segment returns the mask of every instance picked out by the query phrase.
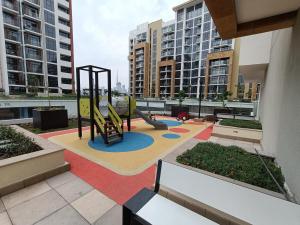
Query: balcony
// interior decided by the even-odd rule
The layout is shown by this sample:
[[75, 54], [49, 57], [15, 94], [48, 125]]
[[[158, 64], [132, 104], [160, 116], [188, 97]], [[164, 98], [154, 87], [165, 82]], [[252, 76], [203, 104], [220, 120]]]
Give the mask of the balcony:
[[5, 35], [5, 39], [17, 42], [20, 42], [21, 41], [20, 34], [19, 32], [5, 28], [5, 32], [4, 30]]
[[25, 85], [25, 77], [23, 73], [8, 72], [8, 81], [10, 85]]
[[8, 15], [4, 13], [4, 22], [5, 24], [13, 26], [19, 28], [20, 26], [20, 22], [18, 17], [16, 15], [15, 17], [11, 16], [5, 16], [6, 15]]
[[40, 20], [40, 18], [39, 11], [36, 9], [29, 7], [23, 7], [23, 15], [28, 17]]
[[6, 44], [6, 54], [12, 56], [18, 57], [22, 57], [23, 53], [22, 55], [22, 50], [21, 46], [17, 44], [7, 43]]
[[22, 60], [18, 59], [12, 58], [7, 57], [7, 70], [12, 71], [23, 71], [23, 65]]
[[31, 24], [25, 24], [25, 22], [23, 27], [25, 31], [28, 31], [40, 34], [41, 32], [41, 30], [39, 26], [35, 26]]
[[18, 1], [12, 1], [6, 0], [2, 0], [2, 4], [3, 8], [9, 9], [9, 11], [14, 11], [16, 13], [20, 12], [19, 11]]

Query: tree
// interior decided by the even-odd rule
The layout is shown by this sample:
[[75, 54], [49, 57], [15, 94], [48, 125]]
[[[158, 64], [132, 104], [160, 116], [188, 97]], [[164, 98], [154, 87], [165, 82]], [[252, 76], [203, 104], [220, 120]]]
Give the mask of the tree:
[[225, 107], [226, 106], [225, 101], [226, 100], [228, 100], [228, 96], [229, 98], [232, 94], [232, 93], [228, 91], [224, 91], [219, 97], [219, 98], [222, 102], [223, 107]]
[[113, 90], [115, 91], [112, 91], [112, 95], [116, 97], [119, 97], [121, 95], [117, 90]]
[[177, 95], [179, 101], [179, 105], [182, 106], [182, 102], [183, 102], [185, 97], [187, 96], [185, 91], [184, 90], [180, 90]]

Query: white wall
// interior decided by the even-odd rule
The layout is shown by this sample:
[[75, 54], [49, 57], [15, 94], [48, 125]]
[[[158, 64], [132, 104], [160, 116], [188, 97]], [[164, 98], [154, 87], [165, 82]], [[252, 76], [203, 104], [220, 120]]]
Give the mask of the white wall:
[[271, 46], [272, 32], [266, 32], [268, 33], [264, 33], [248, 36], [247, 36], [240, 38], [240, 55], [239, 64], [240, 66], [247, 65], [264, 64], [269, 63], [270, 57], [270, 50]]
[[261, 119], [263, 127], [263, 138], [262, 142], [263, 148], [269, 151], [275, 152], [276, 158], [281, 167], [287, 183], [289, 187], [294, 194], [297, 201], [300, 202], [300, 15], [299, 11], [296, 25], [292, 28], [276, 31], [273, 33], [271, 47], [270, 62], [261, 97]]

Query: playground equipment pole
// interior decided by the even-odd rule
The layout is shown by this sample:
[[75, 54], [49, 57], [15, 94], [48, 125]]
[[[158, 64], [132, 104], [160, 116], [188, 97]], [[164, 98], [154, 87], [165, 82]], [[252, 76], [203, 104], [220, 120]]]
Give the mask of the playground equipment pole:
[[108, 76], [108, 100], [110, 104], [112, 104], [112, 100], [111, 89], [111, 70], [107, 70]]
[[76, 71], [76, 77], [77, 93], [77, 105], [78, 121], [78, 132], [79, 138], [82, 138], [82, 127], [80, 111], [80, 99], [81, 95], [80, 90], [80, 70], [77, 66]]
[[[99, 83], [98, 78], [99, 72], [95, 72], [95, 94], [96, 106], [99, 111]], [[97, 133], [98, 135], [100, 132], [99, 127], [98, 129], [98, 125], [96, 129]]]
[[200, 120], [201, 108], [201, 98], [202, 94], [201, 83], [201, 77], [197, 77], [199, 78], [199, 95], [198, 110], [198, 117]]
[[93, 100], [94, 102], [93, 89], [93, 71], [91, 66], [89, 66], [89, 84], [90, 100], [89, 98], [90, 102], [90, 127], [91, 139], [94, 143], [94, 104]]

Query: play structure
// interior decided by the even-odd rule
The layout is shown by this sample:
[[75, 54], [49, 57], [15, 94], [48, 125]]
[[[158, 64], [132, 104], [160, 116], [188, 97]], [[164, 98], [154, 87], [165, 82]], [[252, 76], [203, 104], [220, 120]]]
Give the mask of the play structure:
[[[89, 65], [85, 66], [79, 67], [76, 68], [77, 90], [77, 100], [78, 122], [78, 136], [82, 139], [82, 121], [86, 121], [90, 122], [90, 138], [94, 143], [95, 137], [95, 131], [102, 136], [104, 143], [109, 145], [121, 141], [124, 136], [123, 120], [127, 120], [127, 128], [129, 132], [131, 129], [131, 115], [136, 114], [158, 130], [167, 130], [168, 126], [162, 122], [156, 121], [144, 114], [136, 108], [136, 102], [134, 98], [128, 96], [112, 98], [111, 81], [111, 70], [105, 68]], [[89, 94], [88, 98], [81, 95], [81, 87], [80, 83], [81, 79], [81, 72], [88, 71]], [[107, 75], [107, 96], [99, 96], [99, 75]]]

